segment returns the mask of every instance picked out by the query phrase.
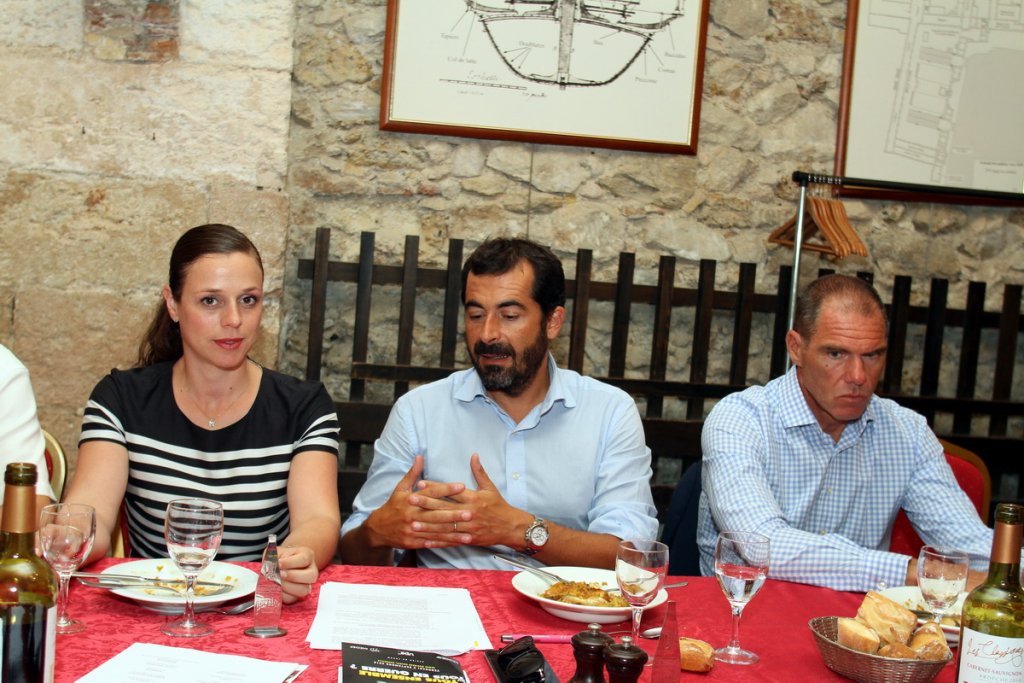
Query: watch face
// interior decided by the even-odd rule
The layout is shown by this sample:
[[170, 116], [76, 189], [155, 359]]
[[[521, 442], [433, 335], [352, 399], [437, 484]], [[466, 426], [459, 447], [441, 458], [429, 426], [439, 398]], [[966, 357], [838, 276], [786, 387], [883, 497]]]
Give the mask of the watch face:
[[529, 539], [532, 544], [538, 546], [545, 544], [548, 538], [548, 533], [547, 528], [541, 525], [537, 525], [530, 529]]

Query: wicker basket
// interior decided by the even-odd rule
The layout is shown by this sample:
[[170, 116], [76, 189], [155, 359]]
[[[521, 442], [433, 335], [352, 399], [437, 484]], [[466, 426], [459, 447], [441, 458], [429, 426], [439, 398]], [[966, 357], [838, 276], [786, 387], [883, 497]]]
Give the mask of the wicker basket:
[[853, 650], [837, 643], [837, 616], [825, 616], [811, 619], [809, 625], [826, 665], [836, 673], [861, 683], [926, 683], [933, 680], [952, 658], [951, 655], [943, 660], [913, 660], [888, 658]]

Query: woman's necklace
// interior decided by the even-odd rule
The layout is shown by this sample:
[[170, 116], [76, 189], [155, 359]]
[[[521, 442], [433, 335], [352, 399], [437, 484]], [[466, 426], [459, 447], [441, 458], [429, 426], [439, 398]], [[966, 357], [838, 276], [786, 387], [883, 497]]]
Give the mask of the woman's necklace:
[[205, 410], [201, 407], [193, 394], [192, 389], [190, 385], [186, 385], [184, 390], [188, 398], [196, 408], [207, 420], [208, 428], [212, 430], [216, 428], [217, 420], [229, 412], [245, 393], [244, 389], [239, 392], [226, 408], [220, 411], [219, 415], [209, 416]]

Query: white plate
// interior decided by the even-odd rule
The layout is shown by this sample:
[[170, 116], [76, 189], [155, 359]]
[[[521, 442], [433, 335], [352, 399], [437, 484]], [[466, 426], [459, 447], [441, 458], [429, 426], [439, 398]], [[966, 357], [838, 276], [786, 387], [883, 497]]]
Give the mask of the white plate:
[[[546, 581], [524, 570], [512, 577], [512, 586], [522, 595], [537, 602], [544, 610], [555, 616], [575, 622], [607, 624], [621, 622], [630, 618], [631, 612], [630, 607], [600, 607], [571, 604], [539, 597], [549, 586]], [[602, 588], [618, 588], [613, 570], [579, 567], [549, 567], [551, 572], [569, 581], [580, 581], [599, 584]], [[667, 593], [663, 588], [647, 607], [653, 608], [667, 601]]]
[[[193, 603], [198, 607], [212, 607], [250, 595], [255, 591], [258, 575], [247, 568], [223, 562], [213, 561], [202, 573], [198, 579], [232, 584], [234, 588], [223, 593], [209, 596], [196, 596]], [[137, 602], [143, 607], [164, 614], [181, 614], [184, 609], [184, 595], [176, 596], [165, 590], [155, 590], [141, 587], [111, 589], [113, 593]], [[113, 565], [103, 570], [103, 573], [140, 576], [171, 581], [183, 580], [183, 575], [171, 559], [145, 559]]]
[[[882, 595], [911, 610], [930, 611], [918, 586], [901, 586], [887, 589], [880, 591]], [[959, 640], [959, 626], [940, 624], [948, 642], [951, 646], [957, 644]], [[951, 615], [955, 615], [958, 621], [967, 593], [962, 592], [955, 604], [947, 611]], [[927, 619], [919, 617], [918, 623], [924, 623]]]

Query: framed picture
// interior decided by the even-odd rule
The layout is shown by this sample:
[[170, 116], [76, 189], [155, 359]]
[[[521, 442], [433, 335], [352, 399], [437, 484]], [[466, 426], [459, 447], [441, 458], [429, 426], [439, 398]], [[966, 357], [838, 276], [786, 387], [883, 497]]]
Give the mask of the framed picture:
[[384, 130], [684, 154], [696, 154], [709, 0], [389, 0], [382, 83], [380, 127]]
[[835, 169], [836, 175], [918, 186], [923, 190], [882, 190], [842, 191], [857, 196], [973, 203], [1024, 204], [1024, 128], [1019, 124], [1024, 110], [1024, 88], [1018, 87], [1024, 68], [1024, 26], [1019, 13], [997, 3], [935, 3], [888, 0], [849, 0], [840, 102]]

